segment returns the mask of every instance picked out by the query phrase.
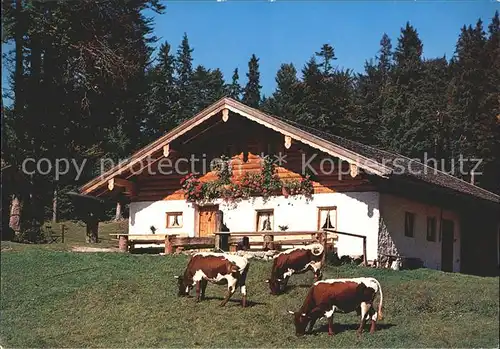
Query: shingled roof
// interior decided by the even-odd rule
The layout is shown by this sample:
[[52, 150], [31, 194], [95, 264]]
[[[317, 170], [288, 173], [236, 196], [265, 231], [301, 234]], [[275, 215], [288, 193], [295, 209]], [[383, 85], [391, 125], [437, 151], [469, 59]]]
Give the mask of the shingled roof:
[[399, 154], [376, 148], [335, 135], [295, 122], [274, 116], [276, 118], [293, 126], [301, 129], [306, 132], [310, 133], [329, 142], [334, 143], [368, 158], [372, 159], [392, 169], [390, 176], [408, 176], [419, 180], [464, 194], [470, 195], [497, 203], [500, 203], [500, 196], [496, 194], [458, 178], [454, 176], [426, 165], [423, 163]]

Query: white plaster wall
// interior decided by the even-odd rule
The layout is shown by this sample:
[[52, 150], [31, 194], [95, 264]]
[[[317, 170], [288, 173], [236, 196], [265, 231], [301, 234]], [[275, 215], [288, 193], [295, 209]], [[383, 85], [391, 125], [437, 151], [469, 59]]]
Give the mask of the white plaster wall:
[[[337, 230], [367, 236], [367, 258], [371, 260], [377, 258], [378, 238], [379, 206], [379, 192], [351, 192], [347, 193], [333, 193], [315, 194], [312, 200], [308, 202], [302, 197], [273, 197], [266, 201], [258, 198], [238, 202], [236, 207], [223, 201], [215, 202], [224, 213], [224, 222], [230, 231], [241, 232], [256, 231], [256, 210], [263, 209], [274, 209], [274, 230], [279, 231], [279, 225], [288, 225], [288, 231], [317, 231], [318, 207], [327, 206], [337, 206]], [[193, 204], [187, 203], [183, 200], [167, 200], [154, 202], [136, 202], [130, 204], [130, 217], [129, 232], [134, 234], [151, 233], [149, 228], [152, 224], [158, 229], [156, 233], [168, 233], [185, 234], [189, 236], [195, 236], [195, 223], [196, 211]], [[362, 255], [362, 240], [358, 238], [339, 235], [337, 247], [339, 255]], [[170, 211], [183, 211], [184, 228], [166, 229], [166, 213]]]
[[[439, 234], [440, 226], [441, 209], [439, 207], [409, 200], [401, 197], [387, 194], [380, 194], [380, 213], [384, 219], [388, 230], [400, 254], [409, 257], [416, 257], [422, 259], [425, 267], [441, 270], [441, 243]], [[442, 210], [442, 219], [454, 220], [454, 260], [453, 269], [456, 273], [460, 271], [460, 222], [458, 214], [452, 211], [446, 210]], [[415, 226], [414, 237], [407, 237], [404, 235], [405, 213], [407, 211], [415, 213]], [[432, 216], [436, 217], [436, 242], [427, 241], [427, 216]]]
[[[155, 226], [157, 234], [176, 234], [188, 236], [194, 236], [195, 226], [195, 209], [192, 204], [188, 203], [184, 200], [163, 200], [151, 202], [132, 202], [129, 209], [130, 213], [129, 222], [129, 234], [151, 234], [150, 226]], [[183, 212], [183, 227], [179, 228], [166, 228], [166, 212]]]

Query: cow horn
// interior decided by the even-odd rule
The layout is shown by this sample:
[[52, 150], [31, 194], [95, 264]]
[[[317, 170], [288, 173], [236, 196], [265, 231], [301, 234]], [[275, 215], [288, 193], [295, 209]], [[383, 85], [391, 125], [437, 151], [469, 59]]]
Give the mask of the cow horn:
[[306, 317], [307, 317], [307, 314], [306, 313], [302, 313], [301, 316]]
[[265, 282], [268, 283], [271, 281], [268, 279], [266, 279]]
[[175, 279], [179, 279], [179, 276], [177, 275], [174, 276]]
[[293, 316], [294, 314], [294, 312], [289, 310], [288, 309], [288, 313], [292, 314]]

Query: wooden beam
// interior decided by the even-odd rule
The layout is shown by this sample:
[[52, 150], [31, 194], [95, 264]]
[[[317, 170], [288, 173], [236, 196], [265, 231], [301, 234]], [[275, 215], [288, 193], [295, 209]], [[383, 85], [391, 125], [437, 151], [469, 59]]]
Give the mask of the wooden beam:
[[291, 146], [292, 138], [289, 136], [285, 136], [285, 141], [284, 145], [286, 149], [289, 149]]
[[125, 193], [129, 194], [131, 196], [135, 196], [137, 191], [136, 190], [136, 186], [134, 182], [122, 178], [114, 177], [109, 180], [108, 181], [108, 187], [109, 191], [114, 191], [112, 190], [116, 187], [121, 187], [125, 188]]
[[222, 110], [222, 120], [225, 122], [227, 122], [229, 117], [229, 110], [226, 108]]

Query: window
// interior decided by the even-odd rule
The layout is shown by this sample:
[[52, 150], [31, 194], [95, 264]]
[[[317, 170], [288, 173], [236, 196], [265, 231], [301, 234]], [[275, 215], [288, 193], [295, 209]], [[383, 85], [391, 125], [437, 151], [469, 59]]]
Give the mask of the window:
[[435, 242], [436, 240], [436, 218], [434, 217], [427, 217], [427, 241], [431, 241]]
[[274, 210], [270, 209], [272, 210], [257, 210], [256, 229], [256, 231], [273, 231], [274, 229]]
[[337, 209], [336, 205], [331, 207], [318, 207], [318, 219], [317, 230], [328, 229], [336, 229], [337, 225], [336, 221], [337, 215], [336, 216]]
[[182, 228], [183, 224], [183, 216], [182, 212], [167, 212], [166, 215], [166, 220], [167, 222], [166, 227], [169, 228]]
[[409, 212], [405, 212], [405, 236], [410, 237], [414, 237], [414, 227], [415, 217], [414, 213]]

